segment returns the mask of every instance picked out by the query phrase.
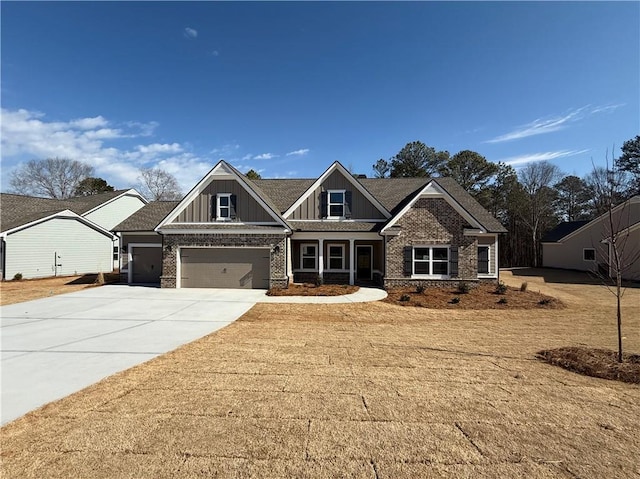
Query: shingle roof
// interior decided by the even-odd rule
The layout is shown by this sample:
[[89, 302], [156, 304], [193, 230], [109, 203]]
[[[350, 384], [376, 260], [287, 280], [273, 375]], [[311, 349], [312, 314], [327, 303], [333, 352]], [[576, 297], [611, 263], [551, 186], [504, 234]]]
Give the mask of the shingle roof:
[[128, 231], [153, 231], [155, 227], [159, 224], [162, 219], [178, 205], [179, 201], [153, 201], [144, 206], [112, 229], [114, 231], [121, 232]]
[[243, 224], [244, 223], [234, 224], [232, 221], [227, 223], [193, 224], [177, 224], [173, 223], [162, 226], [160, 230], [210, 230], [214, 231], [235, 230], [252, 230], [268, 232], [273, 231], [282, 232], [285, 228], [281, 225], [275, 225], [271, 226], [267, 225], [263, 225]]
[[559, 224], [553, 229], [547, 233], [545, 235], [541, 240], [543, 242], [547, 242], [551, 243], [560, 241], [561, 239], [575, 231], [589, 222], [588, 220], [580, 220], [582, 221], [563, 222]]
[[283, 213], [317, 180], [311, 179], [262, 179], [260, 180], [253, 180], [254, 184], [258, 185], [261, 190], [269, 197], [281, 213]]
[[100, 205], [129, 191], [129, 189], [124, 189], [122, 190], [118, 190], [91, 195], [71, 198], [64, 200], [68, 205], [68, 209], [69, 209], [80, 215], [84, 214]]

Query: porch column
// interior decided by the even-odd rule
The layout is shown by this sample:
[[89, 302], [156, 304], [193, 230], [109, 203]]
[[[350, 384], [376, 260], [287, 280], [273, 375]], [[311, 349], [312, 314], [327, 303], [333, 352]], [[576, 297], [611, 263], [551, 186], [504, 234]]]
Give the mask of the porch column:
[[349, 272], [349, 284], [352, 285], [355, 283], [355, 254], [354, 239], [351, 238], [349, 241], [349, 265], [350, 263]]
[[286, 243], [286, 275], [290, 281], [293, 281], [292, 263], [293, 259], [293, 254], [291, 241], [291, 237], [287, 235], [285, 245]]
[[321, 237], [319, 240], [318, 257], [318, 274], [320, 278], [323, 278], [324, 262], [324, 246], [323, 248], [324, 241]]

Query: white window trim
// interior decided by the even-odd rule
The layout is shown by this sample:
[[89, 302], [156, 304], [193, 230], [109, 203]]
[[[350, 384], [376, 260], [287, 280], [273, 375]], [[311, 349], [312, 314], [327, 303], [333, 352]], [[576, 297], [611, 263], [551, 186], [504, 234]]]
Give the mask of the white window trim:
[[[478, 270], [478, 277], [492, 277], [496, 276], [490, 271], [492, 270], [491, 265], [491, 246], [486, 244], [482, 244], [477, 246], [478, 251], [481, 248], [487, 248], [488, 250], [488, 267], [489, 271], [485, 273], [480, 273]], [[479, 258], [479, 253], [478, 256]]]
[[[595, 248], [583, 248], [582, 260], [585, 262], [594, 263], [596, 262], [596, 252]], [[594, 252], [594, 258], [593, 260], [587, 259], [585, 259], [585, 252], [589, 250]]]
[[[412, 248], [412, 278], [421, 279], [421, 278], [436, 279], [446, 279], [450, 278], [450, 268], [449, 264], [451, 259], [450, 249], [450, 245], [414, 245]], [[447, 249], [447, 258], [446, 262], [447, 266], [447, 275], [433, 274], [433, 262], [441, 263], [445, 262], [440, 260], [434, 261], [433, 256], [433, 248], [438, 249], [438, 248]], [[420, 262], [428, 262], [429, 266], [429, 274], [421, 274], [415, 273], [415, 249], [428, 248], [430, 251], [429, 256], [429, 260], [417, 260]]]
[[[327, 267], [325, 271], [349, 271], [345, 267], [345, 245], [338, 243], [327, 243]], [[331, 254], [330, 256], [331, 247], [339, 247], [341, 250], [341, 268], [335, 269], [337, 268], [331, 268]], [[338, 257], [336, 256], [334, 259]]]
[[[336, 189], [327, 190], [327, 219], [345, 219], [346, 201], [346, 190], [342, 189], [343, 190]], [[342, 210], [343, 214], [340, 216], [331, 216], [331, 205], [338, 205], [342, 206]], [[331, 193], [337, 193], [342, 194], [342, 203], [331, 203]]]
[[[299, 268], [295, 271], [314, 271], [312, 272], [318, 271], [318, 243], [300, 243], [300, 263]], [[315, 265], [313, 269], [304, 268], [304, 250], [305, 246], [313, 246], [315, 249]]]
[[[220, 193], [216, 195], [216, 221], [231, 221], [231, 199], [232, 193]], [[220, 203], [220, 199], [224, 197], [228, 198], [228, 205], [221, 207]], [[221, 209], [225, 207], [228, 211], [229, 216], [225, 217], [221, 216]]]

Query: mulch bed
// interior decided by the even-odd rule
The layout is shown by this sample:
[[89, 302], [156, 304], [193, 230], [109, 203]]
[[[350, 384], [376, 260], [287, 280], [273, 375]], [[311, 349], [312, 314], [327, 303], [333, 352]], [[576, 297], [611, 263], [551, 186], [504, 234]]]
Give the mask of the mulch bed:
[[286, 288], [271, 288], [267, 293], [268, 296], [339, 296], [353, 293], [359, 290], [359, 286], [347, 285], [336, 285], [326, 284], [317, 286], [312, 284], [308, 284], [291, 284]]
[[522, 291], [516, 288], [507, 287], [503, 295], [496, 293], [496, 284], [480, 284], [472, 288], [466, 293], [462, 293], [455, 287], [429, 287], [419, 293], [415, 287], [392, 288], [387, 290], [388, 296], [384, 301], [395, 305], [443, 309], [536, 309], [540, 308], [555, 309], [565, 308], [564, 304], [558, 299], [530, 290]]
[[559, 349], [544, 350], [537, 353], [538, 358], [549, 363], [577, 373], [589, 376], [635, 384], [640, 384], [640, 354], [623, 354], [623, 363], [618, 363], [617, 358], [617, 352], [609, 350], [581, 347], [564, 347]]

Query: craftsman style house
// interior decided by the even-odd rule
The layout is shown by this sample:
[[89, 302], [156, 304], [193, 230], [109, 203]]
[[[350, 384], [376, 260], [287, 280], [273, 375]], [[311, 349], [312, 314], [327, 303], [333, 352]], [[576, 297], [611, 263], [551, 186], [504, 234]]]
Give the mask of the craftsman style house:
[[394, 178], [378, 179], [356, 178], [336, 161], [318, 179], [276, 179], [250, 180], [222, 160], [179, 202], [152, 202], [113, 229], [121, 235], [122, 262], [121, 271], [130, 283], [160, 282], [162, 287], [251, 288], [285, 287], [289, 282], [355, 283], [394, 286], [410, 284], [489, 280], [498, 279], [498, 235], [506, 229], [453, 180], [446, 178]]

